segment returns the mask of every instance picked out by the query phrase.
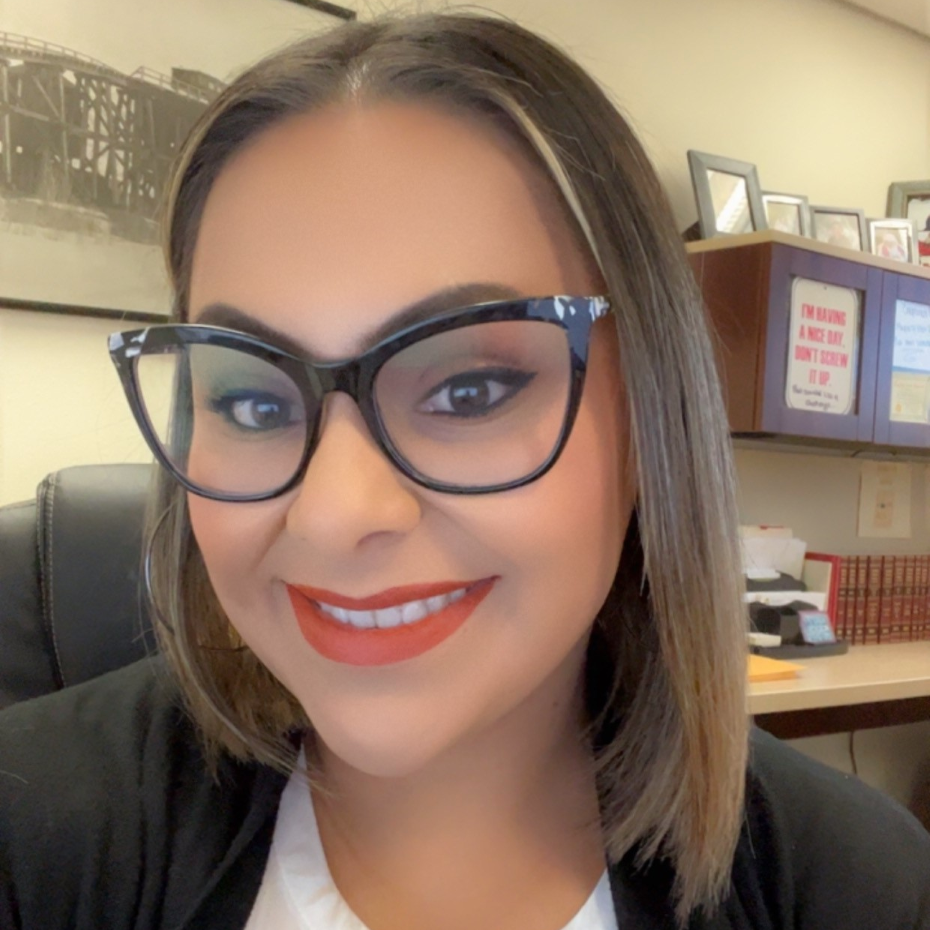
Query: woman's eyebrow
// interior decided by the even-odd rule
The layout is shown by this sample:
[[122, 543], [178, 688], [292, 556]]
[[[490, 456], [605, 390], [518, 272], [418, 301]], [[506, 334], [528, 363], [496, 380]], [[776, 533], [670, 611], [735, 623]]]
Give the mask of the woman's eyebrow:
[[[513, 287], [499, 283], [478, 282], [448, 287], [427, 296], [403, 308], [373, 330], [360, 336], [359, 354], [395, 333], [415, 324], [458, 308], [491, 301], [520, 299], [524, 295]], [[215, 302], [204, 307], [192, 322], [199, 324], [220, 326], [249, 334], [298, 356], [307, 356], [308, 349], [286, 334], [264, 323], [247, 312], [224, 302]]]
[[394, 334], [412, 325], [453, 310], [491, 301], [520, 299], [523, 295], [513, 287], [499, 283], [475, 282], [466, 284], [450, 286], [433, 293], [407, 306], [392, 316], [373, 331], [363, 337], [360, 351], [364, 351]]
[[224, 302], [216, 302], [207, 305], [191, 322], [197, 325], [208, 325], [217, 326], [245, 333], [295, 355], [302, 356], [306, 354], [306, 349], [290, 337], [260, 321], [255, 317], [240, 309]]

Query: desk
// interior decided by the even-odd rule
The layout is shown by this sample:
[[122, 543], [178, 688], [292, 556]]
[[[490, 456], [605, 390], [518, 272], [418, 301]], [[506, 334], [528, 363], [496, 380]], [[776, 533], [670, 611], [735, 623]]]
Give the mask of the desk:
[[847, 654], [794, 661], [804, 666], [797, 679], [751, 684], [749, 690], [749, 710], [760, 727], [783, 739], [787, 739], [930, 720], [930, 641], [872, 646], [852, 646]]

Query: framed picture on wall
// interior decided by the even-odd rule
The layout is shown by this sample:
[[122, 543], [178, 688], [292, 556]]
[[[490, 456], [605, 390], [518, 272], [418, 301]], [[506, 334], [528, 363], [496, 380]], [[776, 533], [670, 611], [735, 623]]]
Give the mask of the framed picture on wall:
[[701, 236], [705, 239], [720, 235], [732, 235], [767, 229], [757, 169], [753, 164], [722, 156], [689, 150], [687, 154], [697, 205]]
[[904, 262], [916, 262], [916, 230], [914, 222], [908, 219], [890, 218], [868, 220], [869, 242], [869, 251], [878, 256]]
[[821, 206], [810, 206], [814, 238], [828, 244], [855, 250], [868, 251], [868, 232], [864, 211], [860, 209], [841, 208]]
[[768, 228], [800, 236], [812, 237], [811, 217], [808, 199], [806, 196], [763, 191], [761, 195], [765, 212]]
[[887, 213], [889, 217], [907, 218], [915, 224], [917, 238], [916, 247], [918, 263], [930, 267], [930, 179], [918, 181], [893, 182], [889, 188]]
[[159, 222], [166, 185], [181, 143], [198, 116], [232, 77], [265, 54], [293, 40], [355, 17], [351, 9], [316, 0], [105, 0], [7, 0], [0, 11], [0, 306], [148, 319], [170, 312], [170, 296], [159, 243]]

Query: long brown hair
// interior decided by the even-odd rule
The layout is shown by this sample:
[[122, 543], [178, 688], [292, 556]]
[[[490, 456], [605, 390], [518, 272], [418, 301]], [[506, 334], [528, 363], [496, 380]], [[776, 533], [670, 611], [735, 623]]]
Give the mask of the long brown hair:
[[[613, 306], [628, 401], [639, 499], [611, 593], [596, 621], [588, 654], [586, 684], [607, 853], [614, 862], [633, 849], [641, 861], [661, 854], [675, 866], [677, 914], [682, 923], [696, 906], [714, 906], [726, 891], [741, 820], [747, 747], [744, 622], [736, 536], [736, 508], [728, 432], [702, 307], [661, 187], [634, 133], [597, 84], [561, 51], [510, 21], [481, 15], [437, 14], [350, 23], [277, 52], [242, 75], [211, 105], [186, 143], [170, 196], [166, 250], [180, 320], [187, 316], [191, 263], [203, 207], [219, 171], [242, 146], [282, 119], [332, 103], [384, 99], [427, 100], [485, 117], [517, 140], [545, 170], [600, 270]], [[287, 769], [294, 762], [287, 732], [311, 726], [298, 704], [240, 640], [216, 600], [190, 528], [183, 491], [162, 477], [154, 511], [161, 525], [150, 547], [152, 599], [167, 625], [160, 638], [211, 753], [227, 752]]]

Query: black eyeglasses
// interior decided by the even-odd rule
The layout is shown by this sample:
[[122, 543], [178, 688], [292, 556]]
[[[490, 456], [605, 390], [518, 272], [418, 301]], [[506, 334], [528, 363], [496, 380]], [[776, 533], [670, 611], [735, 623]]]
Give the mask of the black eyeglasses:
[[535, 480], [553, 466], [569, 436], [581, 399], [593, 323], [610, 311], [607, 298], [560, 296], [495, 302], [460, 309], [406, 328], [353, 359], [327, 364], [312, 363], [245, 333], [198, 324], [162, 325], [111, 335], [108, 346], [134, 415], [154, 455], [185, 488], [201, 496], [222, 501], [256, 501], [276, 497], [300, 483], [319, 439], [321, 416], [326, 395], [337, 390], [352, 396], [377, 444], [400, 471], [421, 486], [441, 492], [464, 494], [490, 493], [515, 488]]

